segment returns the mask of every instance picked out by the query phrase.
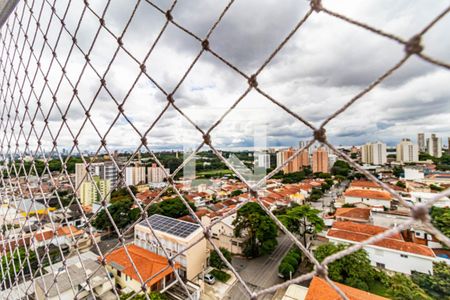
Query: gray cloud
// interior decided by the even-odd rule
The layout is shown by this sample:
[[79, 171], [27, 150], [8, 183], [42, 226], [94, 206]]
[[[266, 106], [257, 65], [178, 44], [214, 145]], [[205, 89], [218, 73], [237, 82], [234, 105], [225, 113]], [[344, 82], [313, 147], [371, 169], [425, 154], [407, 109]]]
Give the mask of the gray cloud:
[[[316, 126], [404, 56], [404, 46], [321, 13], [314, 13], [258, 77], [259, 86], [278, 101]], [[449, 72], [412, 56], [401, 69], [330, 123], [327, 132], [332, 142], [339, 144], [359, 144], [378, 139], [392, 144], [404, 137], [415, 137], [418, 131], [435, 132], [442, 136], [450, 135]], [[210, 38], [211, 48], [248, 74], [253, 73], [277, 46], [309, 9], [309, 3], [295, 1], [235, 1]], [[235, 102], [248, 86], [246, 80], [209, 53], [204, 53], [174, 95], [175, 104], [205, 131]], [[212, 133], [215, 144], [221, 147], [252, 145], [255, 128], [266, 124], [268, 144], [275, 146], [297, 145], [298, 140], [311, 137], [311, 130], [262, 96], [252, 90]], [[420, 30], [444, 8], [445, 3], [430, 3], [426, 1], [366, 1], [362, 3], [356, 0], [347, 2], [325, 1], [327, 7], [407, 39]], [[139, 6], [123, 38], [124, 46], [139, 62], [134, 61], [123, 49], [119, 51], [106, 77], [107, 88], [118, 102], [123, 100], [140, 71], [139, 66], [164, 24], [165, 17], [144, 1]], [[88, 65], [78, 83], [85, 61], [84, 56], [75, 46], [66, 65], [67, 75], [60, 83], [62, 72], [54, 61], [47, 81], [52, 92], [57, 91], [58, 104], [64, 112], [73, 94], [71, 85], [77, 84], [82, 105], [89, 108], [101, 84], [96, 72], [103, 76], [118, 45], [116, 40], [102, 28], [89, 57], [95, 71]], [[173, 25], [169, 25], [145, 65], [148, 73], [165, 91], [171, 93], [202, 47], [200, 43]], [[124, 104], [124, 112], [140, 133], [145, 132], [167, 104], [166, 96], [147, 78], [142, 76]], [[176, 147], [184, 143], [195, 144], [201, 142], [201, 136], [178, 112], [170, 108], [148, 136], [152, 146], [158, 149]], [[203, 0], [178, 2], [172, 13], [175, 21], [203, 38], [228, 2], [212, 2]], [[450, 40], [446, 37], [450, 20], [447, 16], [422, 39], [427, 54], [450, 63]], [[118, 113], [117, 106], [102, 88], [90, 112], [101, 135], [105, 133]], [[106, 26], [116, 35], [121, 35], [134, 7], [129, 1], [112, 1], [105, 15]], [[139, 136], [122, 116], [107, 137], [110, 148], [132, 148], [139, 144]], [[89, 50], [100, 22], [87, 10], [81, 21], [77, 36], [78, 45], [85, 53]], [[47, 113], [52, 104], [52, 93], [44, 85], [43, 76], [38, 71], [34, 85], [35, 95], [30, 95], [30, 113], [37, 112], [36, 97], [41, 97], [43, 110]], [[81, 105], [76, 99], [71, 103], [67, 122], [74, 135], [80, 130], [85, 116]], [[89, 122], [80, 133], [80, 147], [88, 149], [98, 147], [98, 136]], [[70, 5], [66, 22], [68, 30], [74, 32], [80, 19], [83, 3], [75, 2]], [[73, 42], [64, 30], [59, 39], [57, 50], [59, 61], [64, 65]], [[60, 112], [54, 106], [49, 118], [51, 134], [56, 134], [61, 126]], [[48, 34], [48, 42], [54, 46], [59, 35], [59, 23], [52, 21]], [[45, 46], [41, 59], [41, 66], [45, 73], [51, 62], [51, 51]], [[92, 1], [91, 7], [100, 16], [107, 1]], [[60, 142], [70, 145], [72, 138], [64, 125]], [[45, 5], [41, 24], [48, 24], [50, 8]], [[38, 34], [36, 41], [36, 55], [40, 54], [43, 38]], [[162, 0], [156, 2], [164, 11], [170, 7], [171, 1]], [[66, 4], [62, 1], [57, 3], [57, 12], [62, 17]], [[35, 74], [36, 65], [32, 56], [28, 73]], [[43, 130], [43, 116], [37, 113], [38, 129]], [[26, 81], [23, 94], [28, 96], [30, 89]], [[31, 53], [26, 47], [22, 57], [28, 57]], [[19, 91], [15, 88], [14, 97], [19, 98]], [[30, 31], [36, 28], [32, 21]]]

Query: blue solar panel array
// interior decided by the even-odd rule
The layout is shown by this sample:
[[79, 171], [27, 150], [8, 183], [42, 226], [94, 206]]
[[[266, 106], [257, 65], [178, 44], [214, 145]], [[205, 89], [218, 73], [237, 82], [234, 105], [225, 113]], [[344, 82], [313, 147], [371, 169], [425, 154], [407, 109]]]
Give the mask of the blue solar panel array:
[[[149, 217], [148, 220], [153, 229], [180, 237], [185, 238], [187, 237], [199, 228], [200, 228], [200, 225], [179, 220], [161, 215], [156, 214]], [[145, 220], [139, 223], [144, 226], [149, 226]]]

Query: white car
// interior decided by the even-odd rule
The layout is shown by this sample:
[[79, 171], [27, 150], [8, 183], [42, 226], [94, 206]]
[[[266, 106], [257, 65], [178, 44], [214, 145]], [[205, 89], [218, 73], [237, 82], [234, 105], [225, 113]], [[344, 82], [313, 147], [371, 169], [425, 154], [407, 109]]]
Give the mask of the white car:
[[204, 275], [204, 281], [209, 284], [212, 285], [215, 283], [215, 277], [211, 274], [208, 273]]

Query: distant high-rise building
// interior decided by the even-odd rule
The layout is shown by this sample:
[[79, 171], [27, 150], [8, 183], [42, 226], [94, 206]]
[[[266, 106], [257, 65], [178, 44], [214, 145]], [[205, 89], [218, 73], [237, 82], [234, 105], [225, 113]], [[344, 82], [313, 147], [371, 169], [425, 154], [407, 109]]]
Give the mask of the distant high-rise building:
[[420, 133], [419, 132], [417, 141], [418, 147], [420, 152], [425, 152], [426, 150], [425, 140], [425, 136], [424, 133]]
[[268, 169], [266, 168], [270, 168], [270, 155], [266, 153], [258, 153], [257, 156], [258, 167]]
[[380, 142], [377, 142], [373, 143], [368, 143], [362, 146], [361, 149], [361, 160], [363, 163], [377, 165], [382, 165], [386, 164], [387, 161], [386, 144]]
[[85, 181], [81, 184], [80, 189], [80, 200], [81, 204], [86, 205], [91, 205], [94, 203], [100, 203], [104, 198], [107, 203], [110, 199], [110, 193], [111, 185], [110, 180], [103, 180], [98, 176], [94, 176], [91, 181]]
[[439, 158], [442, 156], [442, 142], [441, 138], [437, 137], [436, 134], [431, 134], [431, 137], [427, 139], [427, 153], [432, 156]]
[[77, 190], [77, 195], [80, 195], [80, 187], [84, 181], [91, 181], [91, 177], [98, 176], [102, 180], [110, 180], [110, 186], [113, 190], [117, 187], [118, 183], [118, 172], [116, 167], [112, 161], [108, 161], [106, 162], [90, 163], [88, 167], [89, 173], [90, 175], [87, 174], [86, 167], [83, 163], [77, 163], [75, 166], [75, 188], [79, 190]]
[[328, 165], [328, 152], [324, 147], [320, 147], [313, 153], [312, 158], [312, 169], [313, 173], [321, 172], [322, 173], [327, 173], [329, 172]]
[[396, 160], [400, 162], [416, 162], [419, 160], [418, 155], [418, 145], [415, 144], [410, 141], [410, 139], [402, 139], [402, 141], [397, 145], [396, 150]]
[[303, 141], [299, 141], [299, 147], [300, 149], [306, 147], [306, 146], [308, 143], [308, 141], [302, 140]]
[[450, 137], [448, 137], [447, 152], [449, 155], [450, 153]]
[[146, 168], [143, 166], [130, 166], [125, 168], [125, 182], [127, 186], [134, 185], [132, 186], [146, 183]]
[[151, 167], [148, 168], [148, 182], [151, 183], [162, 183], [166, 177], [164, 170], [165, 170], [167, 174], [170, 174], [170, 170], [168, 168], [164, 168], [164, 169], [160, 167], [155, 163], [153, 163]]
[[[287, 164], [283, 167], [283, 172], [286, 174], [300, 171], [303, 167], [308, 166], [309, 166], [309, 158], [308, 151], [304, 150], [305, 151], [302, 151], [293, 159]], [[282, 150], [277, 153], [277, 167], [281, 165], [292, 156], [294, 155], [295, 151], [294, 149], [290, 148], [286, 150]]]

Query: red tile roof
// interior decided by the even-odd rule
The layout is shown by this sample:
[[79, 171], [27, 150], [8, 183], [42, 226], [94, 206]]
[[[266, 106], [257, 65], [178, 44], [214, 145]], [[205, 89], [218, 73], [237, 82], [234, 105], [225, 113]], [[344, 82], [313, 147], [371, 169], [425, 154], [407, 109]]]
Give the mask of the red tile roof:
[[370, 216], [371, 210], [370, 208], [337, 208], [335, 215], [337, 217], [353, 219], [356, 219], [368, 221]]
[[387, 192], [383, 191], [365, 190], [354, 189], [352, 190], [347, 190], [344, 194], [344, 196], [362, 198], [367, 198], [371, 199], [384, 200], [388, 201], [392, 200], [392, 196]]
[[350, 187], [373, 188], [381, 188], [381, 186], [377, 183], [371, 181], [363, 180], [355, 180], [351, 182]]
[[[325, 280], [318, 277], [314, 277], [310, 284], [305, 300], [341, 300], [341, 297], [339, 295]], [[358, 289], [349, 286], [334, 282], [345, 295], [351, 300], [389, 300], [386, 298]]]
[[[113, 262], [123, 267], [122, 272], [140, 283], [139, 274], [144, 282], [153, 276], [155, 276], [147, 282], [147, 286], [151, 286], [161, 280], [166, 276], [173, 273], [173, 269], [168, 265], [168, 260], [164, 257], [137, 246], [135, 245], [128, 245], [127, 248], [130, 258], [128, 256], [124, 247], [118, 249], [105, 256], [107, 264]], [[180, 266], [177, 262], [174, 267], [178, 269]], [[136, 271], [132, 265], [132, 260], [138, 272], [138, 273]]]
[[[373, 236], [388, 230], [388, 228], [372, 225], [349, 222], [335, 222], [330, 230], [328, 231], [327, 236], [355, 242], [362, 242]], [[410, 242], [405, 242], [400, 234], [398, 233], [373, 243], [373, 245], [385, 248], [426, 256], [436, 257], [432, 250], [428, 247]]]

